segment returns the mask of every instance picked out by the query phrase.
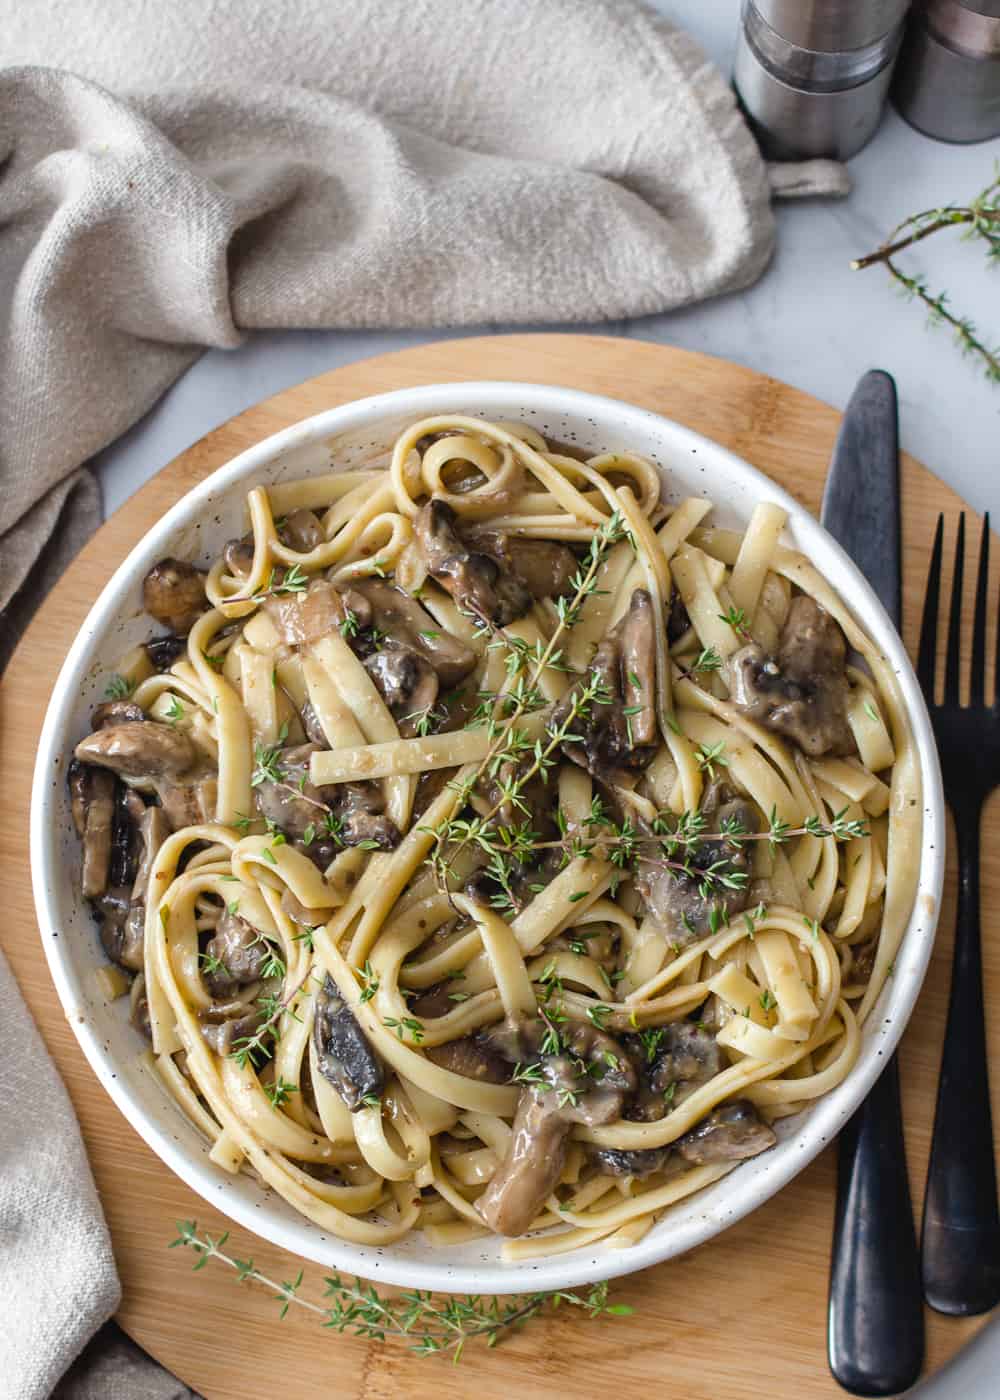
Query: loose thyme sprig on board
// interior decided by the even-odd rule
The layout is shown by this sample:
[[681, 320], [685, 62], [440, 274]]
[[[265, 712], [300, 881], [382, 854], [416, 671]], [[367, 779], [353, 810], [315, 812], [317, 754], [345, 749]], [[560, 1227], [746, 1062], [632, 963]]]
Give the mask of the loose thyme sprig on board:
[[450, 1353], [454, 1362], [460, 1360], [468, 1340], [479, 1338], [492, 1347], [519, 1325], [544, 1310], [566, 1304], [583, 1309], [588, 1317], [631, 1315], [633, 1308], [623, 1304], [608, 1304], [608, 1283], [593, 1284], [583, 1295], [563, 1290], [515, 1295], [509, 1298], [435, 1295], [428, 1291], [414, 1290], [386, 1296], [360, 1277], [348, 1282], [337, 1273], [325, 1278], [325, 1305], [299, 1295], [304, 1275], [301, 1269], [293, 1280], [275, 1281], [256, 1268], [252, 1259], [242, 1260], [225, 1252], [229, 1231], [215, 1239], [207, 1233], [199, 1235], [196, 1221], [177, 1222], [178, 1236], [168, 1247], [187, 1247], [199, 1255], [193, 1267], [198, 1271], [214, 1258], [235, 1271], [240, 1282], [254, 1282], [268, 1289], [279, 1306], [279, 1317], [283, 1319], [292, 1305], [314, 1313], [324, 1327], [380, 1342], [392, 1337], [409, 1341], [411, 1350], [422, 1356]]
[[910, 216], [894, 228], [884, 243], [873, 252], [850, 263], [852, 270], [862, 270], [879, 263], [884, 264], [900, 290], [910, 299], [919, 299], [928, 310], [931, 325], [946, 324], [952, 328], [956, 343], [963, 354], [981, 359], [988, 380], [1000, 384], [1000, 345], [991, 346], [982, 338], [972, 320], [948, 310], [948, 293], [933, 294], [928, 288], [926, 277], [904, 273], [895, 260], [896, 255], [940, 231], [951, 228], [964, 228], [964, 238], [984, 242], [988, 267], [1000, 266], [1000, 164], [993, 181], [967, 206], [951, 204]]

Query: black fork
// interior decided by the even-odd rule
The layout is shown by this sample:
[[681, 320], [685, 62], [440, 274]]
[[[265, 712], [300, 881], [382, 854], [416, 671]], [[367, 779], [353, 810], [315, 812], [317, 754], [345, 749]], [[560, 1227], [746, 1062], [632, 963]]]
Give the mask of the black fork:
[[989, 517], [984, 517], [979, 557], [972, 642], [969, 705], [960, 704], [961, 614], [965, 544], [965, 513], [959, 516], [950, 605], [942, 704], [935, 703], [935, 656], [941, 582], [944, 521], [939, 515], [927, 585], [916, 669], [930, 713], [940, 755], [946, 797], [954, 817], [957, 839], [959, 887], [950, 997], [925, 1198], [921, 1247], [923, 1286], [927, 1303], [940, 1312], [964, 1316], [985, 1312], [1000, 1300], [1000, 1233], [985, 1033], [980, 928], [980, 821], [984, 802], [1000, 781], [1000, 631], [998, 627], [995, 698], [988, 707], [985, 692], [987, 607], [989, 560]]

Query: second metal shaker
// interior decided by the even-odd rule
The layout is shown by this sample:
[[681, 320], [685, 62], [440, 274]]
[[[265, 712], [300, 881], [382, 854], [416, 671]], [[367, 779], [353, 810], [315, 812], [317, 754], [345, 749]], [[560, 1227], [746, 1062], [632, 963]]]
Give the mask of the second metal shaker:
[[1000, 135], [1000, 0], [918, 0], [907, 28], [893, 90], [893, 101], [904, 118], [923, 133], [942, 140], [965, 143], [980, 141]]

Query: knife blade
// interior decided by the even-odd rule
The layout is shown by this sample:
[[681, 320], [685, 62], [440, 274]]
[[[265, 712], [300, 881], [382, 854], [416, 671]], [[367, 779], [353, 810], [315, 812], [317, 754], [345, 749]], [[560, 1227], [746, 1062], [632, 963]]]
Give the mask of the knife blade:
[[[841, 1132], [838, 1148], [838, 1180], [829, 1292], [828, 1354], [831, 1373], [846, 1390], [864, 1396], [894, 1395], [909, 1388], [921, 1374], [924, 1352], [924, 1329], [918, 1252], [906, 1166], [897, 1060], [894, 1054], [859, 1110]], [[834, 448], [821, 508], [821, 521], [867, 577], [897, 629], [901, 621], [901, 551], [897, 395], [892, 377], [875, 369], [862, 376], [847, 407]]]
[[869, 582], [898, 630], [901, 619], [901, 538], [899, 492], [898, 413], [895, 383], [885, 371], [871, 370], [859, 380], [842, 420], [828, 471], [821, 509], [821, 523], [849, 554]]

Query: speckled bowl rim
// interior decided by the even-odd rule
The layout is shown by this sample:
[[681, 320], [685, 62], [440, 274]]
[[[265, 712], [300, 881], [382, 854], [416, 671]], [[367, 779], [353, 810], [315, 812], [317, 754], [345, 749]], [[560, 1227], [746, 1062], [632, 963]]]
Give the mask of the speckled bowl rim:
[[[941, 895], [945, 851], [943, 798], [937, 753], [923, 698], [901, 641], [871, 588], [843, 550], [793, 498], [769, 478], [720, 445], [670, 420], [625, 402], [572, 389], [507, 381], [426, 384], [371, 396], [321, 412], [251, 446], [187, 493], [137, 544], [106, 585], [72, 644], [52, 692], [40, 739], [33, 783], [30, 825], [32, 879], [42, 944], [64, 1012], [96, 1076], [139, 1135], [187, 1185], [235, 1222], [282, 1248], [323, 1265], [398, 1285], [456, 1292], [502, 1292], [575, 1287], [649, 1267], [702, 1244], [773, 1196], [824, 1148], [859, 1105], [894, 1049], [913, 1010], [931, 953]], [[140, 1093], [120, 1071], [123, 1065], [82, 1009], [86, 1000], [65, 939], [59, 939], [58, 887], [71, 878], [60, 858], [58, 797], [66, 754], [77, 736], [67, 732], [68, 715], [127, 596], [176, 532], [208, 513], [220, 494], [265, 464], [307, 444], [398, 418], [447, 411], [509, 417], [514, 403], [529, 421], [583, 422], [656, 458], [647, 445], [651, 438], [677, 463], [693, 455], [711, 484], [704, 493], [721, 504], [727, 497], [726, 483], [785, 508], [791, 537], [840, 593], [896, 672], [913, 729], [922, 779], [924, 815], [918, 888], [912, 915], [890, 978], [866, 1026], [859, 1060], [845, 1082], [787, 1125], [778, 1146], [672, 1210], [637, 1245], [623, 1250], [592, 1247], [510, 1264], [500, 1262], [494, 1240], [444, 1250], [415, 1245], [362, 1248], [335, 1238], [292, 1212], [275, 1194], [241, 1177], [246, 1190], [227, 1189], [235, 1180], [178, 1140], [176, 1109], [161, 1086]]]

